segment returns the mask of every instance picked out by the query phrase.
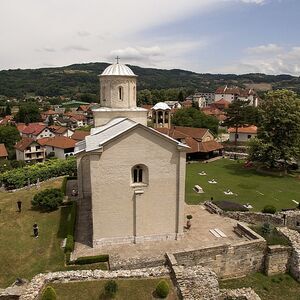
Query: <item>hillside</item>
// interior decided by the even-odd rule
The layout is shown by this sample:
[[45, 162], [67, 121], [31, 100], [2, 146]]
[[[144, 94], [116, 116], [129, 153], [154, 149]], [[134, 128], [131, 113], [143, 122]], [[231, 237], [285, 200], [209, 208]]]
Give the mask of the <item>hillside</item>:
[[[99, 86], [97, 75], [101, 73], [108, 65], [107, 63], [87, 63], [85, 64], [76, 64], [63, 67], [32, 69], [20, 70], [22, 69], [0, 71], [0, 95], [11, 97], [21, 97], [29, 93], [44, 96], [56, 96], [60, 95], [73, 96], [77, 93], [84, 93], [97, 94]], [[130, 66], [135, 73], [139, 76], [138, 85], [139, 90], [150, 89], [150, 90], [157, 89], [184, 88], [191, 90], [196, 90], [206, 92], [213, 91], [219, 86], [225, 84], [243, 86], [251, 86], [259, 89], [280, 88], [290, 88], [300, 94], [300, 77], [296, 77], [288, 75], [283, 75], [247, 74], [243, 75], [225, 74], [201, 74], [177, 69], [167, 70], [148, 68], [143, 68], [136, 66]]]

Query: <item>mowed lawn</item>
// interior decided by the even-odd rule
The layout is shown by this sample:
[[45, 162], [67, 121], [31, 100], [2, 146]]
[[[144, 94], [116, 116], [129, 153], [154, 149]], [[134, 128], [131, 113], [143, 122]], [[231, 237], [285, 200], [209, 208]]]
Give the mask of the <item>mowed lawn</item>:
[[267, 276], [261, 273], [255, 273], [243, 278], [223, 281], [220, 282], [220, 288], [231, 289], [246, 287], [250, 287], [254, 289], [256, 293], [260, 296], [262, 300], [300, 300], [300, 284], [289, 275], [288, 274], [284, 274], [272, 276]]
[[[56, 211], [49, 213], [42, 213], [38, 211], [31, 210], [31, 200], [35, 193], [45, 188], [60, 188], [62, 180], [61, 179], [41, 184], [41, 189], [32, 188], [13, 193], [4, 192], [0, 192], [0, 255], [0, 287], [6, 287], [18, 277], [30, 279], [37, 273], [64, 268], [64, 255], [63, 251], [60, 247], [61, 240], [65, 237], [65, 228], [64, 224], [68, 213], [69, 207], [63, 207]], [[39, 239], [33, 238], [32, 225], [37, 222], [39, 229]], [[17, 200], [22, 200], [22, 212], [18, 213], [16, 204]]]
[[[243, 167], [243, 162], [226, 159], [221, 159], [217, 161], [208, 163], [192, 163], [187, 165], [186, 188], [186, 202], [189, 204], [196, 204], [208, 200], [212, 197], [216, 200], [227, 200], [237, 202], [243, 204], [249, 203], [253, 206], [253, 210], [260, 211], [266, 205], [274, 205], [277, 209], [297, 207], [293, 200], [300, 202], [300, 180], [291, 176], [281, 177], [265, 175], [258, 173], [253, 169], [248, 169]], [[203, 188], [204, 194], [198, 194], [192, 190], [196, 184]], [[223, 193], [229, 189], [235, 194], [233, 195], [226, 195]], [[216, 179], [217, 184], [211, 184], [207, 182], [212, 179]], [[207, 175], [203, 177], [197, 173], [204, 171]]]
[[[108, 299], [104, 293], [104, 287], [107, 280], [103, 280], [99, 281], [80, 282], [64, 283], [57, 283], [49, 284], [56, 290], [57, 298], [61, 300], [71, 300], [75, 299], [73, 295], [76, 295], [76, 300], [95, 300]], [[118, 287], [118, 291], [114, 299], [119, 300], [149, 300], [156, 299], [153, 294], [158, 283], [160, 279], [125, 279], [123, 280], [117, 280]], [[166, 300], [173, 300], [178, 299], [174, 288], [171, 281], [167, 278], [170, 288], [170, 292]]]

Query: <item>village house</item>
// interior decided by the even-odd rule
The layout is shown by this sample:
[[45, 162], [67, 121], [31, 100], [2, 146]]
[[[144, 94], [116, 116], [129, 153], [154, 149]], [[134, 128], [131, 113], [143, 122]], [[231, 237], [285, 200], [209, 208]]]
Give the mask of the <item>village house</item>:
[[5, 144], [0, 144], [0, 160], [4, 160], [8, 159], [8, 154], [7, 150], [5, 146]]
[[67, 127], [55, 125], [48, 126], [48, 128], [53, 132], [55, 136], [61, 136], [70, 137], [74, 134], [74, 130], [71, 129]]
[[26, 162], [42, 162], [45, 160], [46, 156], [45, 150], [43, 146], [36, 140], [30, 137], [23, 137], [20, 141], [16, 143], [15, 147], [16, 153], [16, 159], [18, 160], [22, 160]]
[[79, 141], [85, 140], [85, 137], [89, 135], [90, 135], [90, 131], [76, 130], [75, 130], [72, 136], [70, 137], [74, 140], [78, 142]]
[[20, 132], [21, 137], [27, 137], [36, 140], [46, 137], [52, 137], [56, 135], [47, 127], [47, 126], [42, 123], [30, 123], [27, 125], [23, 123], [18, 123], [17, 126], [18, 131]]
[[236, 134], [236, 129], [234, 128], [230, 128], [228, 129], [229, 137], [229, 141], [234, 142], [235, 140], [235, 135], [238, 142], [247, 142], [248, 140], [257, 136], [257, 127], [253, 125], [251, 126], [239, 127]]
[[54, 136], [56, 137], [46, 138], [41, 139], [38, 141], [45, 149], [45, 150], [47, 156], [52, 156], [57, 158], [64, 159], [69, 156], [73, 156], [74, 154], [74, 148], [77, 141], [74, 140], [70, 138], [63, 136]]

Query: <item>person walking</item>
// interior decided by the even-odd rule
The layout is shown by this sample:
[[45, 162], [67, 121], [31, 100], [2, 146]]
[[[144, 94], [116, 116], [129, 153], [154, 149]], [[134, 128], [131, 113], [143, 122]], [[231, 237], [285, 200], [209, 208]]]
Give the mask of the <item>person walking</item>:
[[38, 225], [35, 223], [33, 226], [33, 233], [35, 238], [38, 238]]
[[18, 212], [21, 212], [22, 205], [22, 201], [20, 200], [17, 201]]

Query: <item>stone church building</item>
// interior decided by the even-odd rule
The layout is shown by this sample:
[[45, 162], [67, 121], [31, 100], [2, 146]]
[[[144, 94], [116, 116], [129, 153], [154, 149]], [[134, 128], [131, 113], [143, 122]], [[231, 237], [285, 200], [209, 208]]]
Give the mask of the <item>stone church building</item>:
[[80, 201], [89, 205], [91, 212], [91, 242], [94, 247], [107, 244], [124, 243], [137, 243], [147, 241], [178, 239], [182, 236], [184, 223], [185, 169], [187, 146], [166, 135], [162, 134], [151, 128], [147, 127], [147, 111], [136, 106], [136, 83], [137, 77], [130, 68], [123, 64], [115, 63], [105, 69], [100, 76], [100, 108], [93, 110], [95, 126], [85, 140], [76, 144], [75, 152], [77, 157], [78, 177], [78, 189]]

